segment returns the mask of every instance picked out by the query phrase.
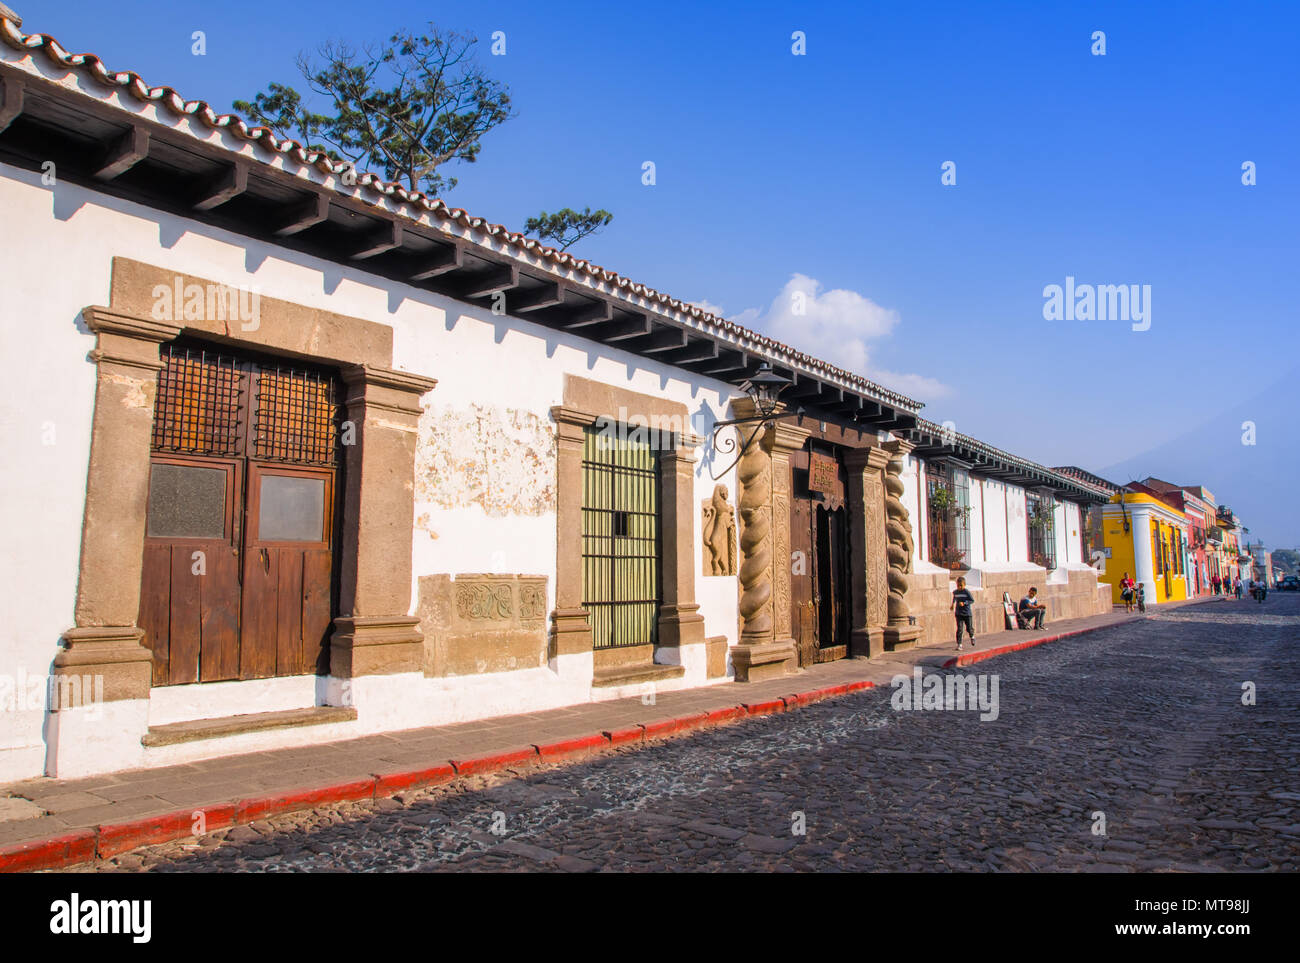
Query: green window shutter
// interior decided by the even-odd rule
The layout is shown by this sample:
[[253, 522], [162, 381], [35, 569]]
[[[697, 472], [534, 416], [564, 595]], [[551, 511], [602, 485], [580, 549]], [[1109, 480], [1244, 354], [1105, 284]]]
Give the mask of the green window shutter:
[[618, 432], [585, 429], [582, 481], [583, 606], [588, 612], [596, 649], [656, 643], [660, 590], [660, 489], [659, 452], [642, 437], [646, 432], [621, 426]]

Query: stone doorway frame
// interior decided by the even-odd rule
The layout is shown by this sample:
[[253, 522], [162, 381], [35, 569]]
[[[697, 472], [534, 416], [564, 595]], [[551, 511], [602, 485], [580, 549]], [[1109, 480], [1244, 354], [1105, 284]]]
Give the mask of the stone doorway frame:
[[575, 655], [594, 656], [593, 636], [582, 600], [582, 455], [585, 430], [603, 419], [627, 425], [625, 416], [645, 419], [648, 427], [674, 426], [672, 447], [660, 449], [662, 498], [660, 523], [661, 586], [656, 657], [664, 650], [677, 650], [674, 665], [691, 661], [682, 650], [687, 646], [705, 645], [704, 619], [695, 600], [695, 501], [694, 466], [702, 439], [692, 434], [686, 405], [566, 373], [564, 378], [563, 404], [549, 409], [557, 427], [557, 545], [555, 607], [551, 614], [550, 659]]
[[344, 381], [346, 419], [355, 426], [356, 443], [344, 447], [344, 486], [339, 549], [339, 600], [331, 641], [330, 676], [339, 678], [421, 671], [423, 637], [410, 611], [414, 487], [391, 483], [393, 479], [414, 478], [416, 435], [422, 396], [436, 385], [435, 379], [392, 369], [392, 327], [276, 299], [260, 298], [255, 324], [213, 317], [158, 321], [159, 287], [179, 292], [197, 284], [202, 292], [237, 293], [235, 287], [121, 257], [113, 257], [110, 305], [85, 307], [82, 316], [97, 342], [89, 357], [96, 365], [96, 384], [74, 624], [54, 660], [55, 676], [103, 676], [105, 702], [149, 699], [152, 655], [138, 626], [152, 428], [161, 345], [188, 333], [238, 349], [269, 351], [334, 367]]

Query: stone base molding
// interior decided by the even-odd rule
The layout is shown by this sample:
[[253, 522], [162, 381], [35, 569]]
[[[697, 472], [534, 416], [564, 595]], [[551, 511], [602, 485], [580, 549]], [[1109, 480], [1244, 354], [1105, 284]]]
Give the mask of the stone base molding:
[[330, 675], [336, 678], [353, 678], [358, 676], [392, 674], [423, 671], [424, 663], [423, 635], [420, 630], [420, 620], [415, 616], [394, 615], [390, 616], [340, 616], [334, 620], [334, 629], [330, 641]]
[[712, 679], [726, 677], [728, 646], [728, 639], [724, 636], [707, 637], [705, 641], [707, 657], [706, 678]]
[[885, 626], [878, 626], [865, 629], [855, 629], [850, 632], [849, 655], [853, 658], [875, 658], [883, 655], [886, 650], [885, 633]]
[[[78, 689], [83, 693], [96, 692], [96, 698], [106, 702], [148, 698], [152, 674], [152, 653], [141, 644], [145, 632], [134, 626], [98, 626], [68, 629], [63, 636], [66, 647], [59, 651], [54, 660], [56, 704], [50, 707], [54, 711], [83, 704], [86, 700], [66, 700], [69, 692]], [[71, 686], [72, 680], [80, 680]]]
[[658, 644], [662, 647], [673, 647], [705, 643], [705, 621], [703, 616], [699, 614], [699, 605], [695, 603], [661, 604], [658, 626]]
[[797, 666], [797, 648], [794, 639], [780, 642], [742, 643], [729, 649], [737, 682], [754, 682], [792, 674]]

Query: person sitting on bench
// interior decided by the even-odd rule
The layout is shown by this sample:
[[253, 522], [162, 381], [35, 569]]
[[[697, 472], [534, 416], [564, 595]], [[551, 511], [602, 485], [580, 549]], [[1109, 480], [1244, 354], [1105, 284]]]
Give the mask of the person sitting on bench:
[[1021, 628], [1030, 628], [1039, 629], [1043, 627], [1047, 607], [1036, 599], [1037, 591], [1036, 587], [1031, 587], [1028, 591], [1028, 595], [1020, 600], [1017, 615]]

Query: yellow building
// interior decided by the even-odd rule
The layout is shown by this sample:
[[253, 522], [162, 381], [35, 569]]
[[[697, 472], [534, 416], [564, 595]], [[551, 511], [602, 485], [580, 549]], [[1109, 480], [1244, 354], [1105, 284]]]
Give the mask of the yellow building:
[[1120, 491], [1102, 509], [1102, 529], [1104, 550], [1107, 556], [1105, 570], [1099, 580], [1111, 584], [1113, 603], [1122, 604], [1120, 583], [1126, 573], [1143, 585], [1147, 605], [1188, 599], [1188, 577], [1185, 566], [1188, 526], [1185, 514], [1148, 494]]

